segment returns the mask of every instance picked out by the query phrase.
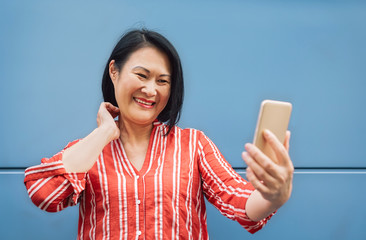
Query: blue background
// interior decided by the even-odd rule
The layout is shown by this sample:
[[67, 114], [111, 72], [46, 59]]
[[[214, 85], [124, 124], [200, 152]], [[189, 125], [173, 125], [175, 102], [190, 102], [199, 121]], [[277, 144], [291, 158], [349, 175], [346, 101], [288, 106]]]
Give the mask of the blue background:
[[293, 102], [293, 112], [289, 128], [292, 132], [290, 153], [295, 167], [293, 196], [262, 231], [252, 236], [235, 223], [222, 216], [212, 207], [208, 208], [209, 233], [212, 239], [266, 238], [276, 236], [286, 239], [366, 239], [366, 215], [364, 183], [366, 179], [365, 139], [366, 131], [366, 66], [366, 1], [184, 1], [110, 1], [106, 3], [97, 1], [58, 1], [0, 1], [0, 106], [1, 110], [0, 139], [0, 233], [7, 239], [35, 238], [40, 239], [76, 239], [77, 206], [56, 214], [45, 213], [32, 205], [22, 184], [24, 168], [38, 164], [42, 157], [50, 157], [74, 139], [84, 137], [96, 127], [96, 113], [102, 98], [100, 87], [102, 73], [110, 53], [118, 39], [126, 30], [136, 27], [146, 27], [161, 32], [175, 45], [182, 59], [185, 78], [186, 94], [180, 126], [201, 129], [215, 142], [226, 158], [244, 176], [244, 164], [240, 156], [244, 143], [252, 141], [260, 103], [264, 99], [275, 99]]

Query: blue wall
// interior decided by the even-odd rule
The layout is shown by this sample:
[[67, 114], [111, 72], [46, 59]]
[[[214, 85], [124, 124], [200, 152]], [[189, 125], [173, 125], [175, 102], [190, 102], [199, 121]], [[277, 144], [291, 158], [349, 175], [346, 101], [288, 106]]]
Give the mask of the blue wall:
[[[22, 182], [24, 168], [38, 163], [42, 157], [51, 156], [73, 139], [84, 137], [96, 126], [96, 113], [102, 99], [100, 84], [103, 68], [115, 43], [124, 31], [132, 27], [148, 27], [160, 32], [173, 42], [182, 58], [185, 77], [186, 91], [181, 127], [193, 127], [204, 131], [216, 144], [231, 164], [241, 173], [245, 166], [240, 156], [244, 143], [252, 140], [260, 102], [264, 99], [275, 99], [293, 102], [293, 113], [289, 127], [292, 133], [290, 154], [296, 168], [293, 196], [263, 230], [253, 236], [246, 233], [238, 224], [224, 218], [215, 209], [209, 208], [208, 219], [211, 239], [222, 239], [226, 236], [236, 239], [242, 237], [261, 239], [271, 236], [280, 236], [284, 239], [365, 239], [366, 192], [362, 191], [366, 176], [366, 150], [364, 146], [366, 131], [366, 67], [366, 1], [360, 1], [221, 1], [125, 1], [111, 1], [104, 3], [97, 1], [56, 1], [0, 1], [0, 104], [1, 110], [0, 139], [0, 234], [5, 234], [5, 239], [22, 239], [26, 236], [48, 239], [50, 235], [66, 239], [75, 238], [77, 223], [77, 207], [57, 214], [44, 213], [31, 205]], [[28, 235], [21, 233], [25, 228]], [[47, 228], [39, 227], [46, 223]]]

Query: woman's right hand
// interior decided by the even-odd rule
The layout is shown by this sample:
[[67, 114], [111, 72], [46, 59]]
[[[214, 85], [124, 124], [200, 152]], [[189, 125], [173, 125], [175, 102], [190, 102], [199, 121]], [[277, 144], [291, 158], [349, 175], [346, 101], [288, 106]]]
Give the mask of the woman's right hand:
[[115, 122], [114, 118], [118, 117], [120, 112], [118, 107], [116, 107], [110, 103], [108, 102], [102, 102], [98, 111], [97, 118], [97, 120], [98, 128], [102, 129], [107, 132], [110, 139], [110, 141], [117, 139], [120, 137], [120, 130], [118, 124], [118, 122]]
[[64, 151], [62, 159], [66, 172], [72, 173], [79, 172], [86, 172], [90, 170], [93, 166], [106, 145], [113, 140], [118, 139], [120, 135], [119, 127], [113, 119], [119, 115], [119, 109], [111, 104], [107, 102], [103, 102], [100, 106], [97, 116], [97, 121], [98, 127], [94, 130], [87, 136], [78, 142], [74, 145]]

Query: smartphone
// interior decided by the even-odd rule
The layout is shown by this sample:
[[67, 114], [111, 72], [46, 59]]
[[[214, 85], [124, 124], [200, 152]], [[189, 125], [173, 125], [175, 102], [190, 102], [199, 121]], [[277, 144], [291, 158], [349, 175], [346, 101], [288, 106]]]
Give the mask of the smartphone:
[[264, 138], [263, 133], [266, 128], [275, 134], [275, 135], [281, 143], [284, 143], [285, 138], [291, 114], [292, 108], [292, 104], [288, 102], [269, 100], [262, 101], [258, 118], [255, 132], [254, 137], [253, 144], [258, 147], [261, 151], [274, 161], [276, 161], [275, 153], [269, 145]]

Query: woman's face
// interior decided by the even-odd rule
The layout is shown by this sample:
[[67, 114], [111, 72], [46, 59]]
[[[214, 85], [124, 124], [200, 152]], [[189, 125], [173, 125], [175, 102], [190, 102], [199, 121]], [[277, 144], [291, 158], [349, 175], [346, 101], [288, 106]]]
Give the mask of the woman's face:
[[151, 124], [165, 107], [169, 99], [170, 95], [171, 80], [170, 63], [168, 57], [156, 48], [152, 47], [143, 47], [132, 53], [120, 71], [114, 66], [114, 60], [111, 61], [109, 65], [110, 75], [114, 85], [116, 99], [123, 121], [129, 121], [135, 124], [144, 125]]

